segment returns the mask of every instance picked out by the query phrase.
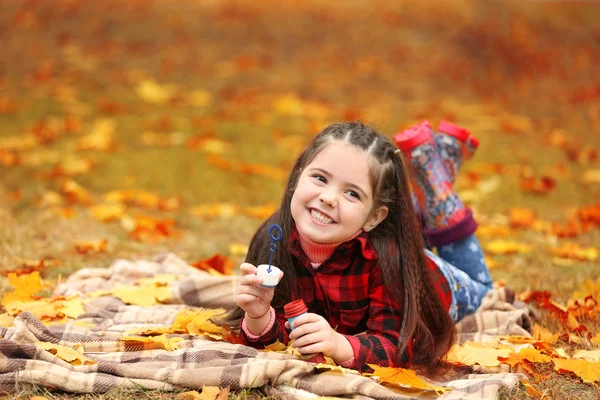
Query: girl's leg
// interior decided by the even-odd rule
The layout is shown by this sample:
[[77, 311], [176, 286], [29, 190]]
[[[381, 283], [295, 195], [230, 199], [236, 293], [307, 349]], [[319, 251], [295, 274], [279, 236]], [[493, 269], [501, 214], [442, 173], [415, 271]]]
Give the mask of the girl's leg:
[[455, 322], [457, 322], [467, 315], [474, 313], [479, 307], [484, 296], [491, 289], [491, 281], [489, 284], [483, 283], [471, 278], [466, 272], [459, 269], [426, 249], [426, 255], [435, 262], [446, 279], [452, 292], [452, 303], [450, 307], [449, 313]]
[[466, 239], [447, 245], [437, 247], [437, 251], [440, 258], [463, 271], [473, 280], [482, 284], [491, 290], [493, 282], [489, 271], [487, 267], [482, 249], [478, 240], [473, 234], [466, 238]]
[[471, 158], [479, 145], [479, 141], [469, 133], [467, 129], [450, 123], [446, 121], [441, 121], [438, 127], [437, 133], [435, 136], [435, 142], [443, 163], [450, 177], [451, 182], [454, 183], [457, 174], [463, 162]]

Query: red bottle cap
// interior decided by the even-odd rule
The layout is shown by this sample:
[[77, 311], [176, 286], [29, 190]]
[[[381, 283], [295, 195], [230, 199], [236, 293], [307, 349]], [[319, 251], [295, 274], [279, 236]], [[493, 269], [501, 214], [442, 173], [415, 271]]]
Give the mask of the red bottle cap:
[[469, 131], [466, 129], [453, 124], [446, 121], [441, 121], [438, 127], [438, 131], [442, 132], [454, 137], [463, 142], [465, 142], [469, 136]]
[[288, 318], [292, 318], [300, 315], [308, 311], [307, 307], [302, 299], [298, 300], [296, 300], [289, 303], [285, 305], [284, 306], [285, 317]]
[[428, 121], [424, 121], [396, 134], [393, 139], [398, 148], [404, 152], [408, 152], [419, 145], [426, 142], [433, 142], [432, 136], [431, 125]]

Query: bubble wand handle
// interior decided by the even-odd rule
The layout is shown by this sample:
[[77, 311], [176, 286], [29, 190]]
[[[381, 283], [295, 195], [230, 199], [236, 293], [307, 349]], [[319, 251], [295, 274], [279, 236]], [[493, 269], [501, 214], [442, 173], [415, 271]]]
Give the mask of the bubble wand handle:
[[268, 267], [267, 271], [271, 274], [271, 268], [272, 264], [273, 256], [277, 248], [277, 243], [282, 237], [282, 230], [280, 226], [276, 224], [272, 224], [269, 229], [269, 235], [272, 241], [269, 247], [270, 249], [270, 254]]

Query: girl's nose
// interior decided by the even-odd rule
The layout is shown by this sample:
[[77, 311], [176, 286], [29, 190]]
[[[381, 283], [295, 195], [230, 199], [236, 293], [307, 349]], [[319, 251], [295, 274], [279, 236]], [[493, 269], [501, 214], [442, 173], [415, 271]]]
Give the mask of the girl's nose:
[[335, 207], [337, 203], [335, 194], [330, 191], [325, 190], [323, 191], [322, 191], [319, 197], [319, 198], [321, 202], [326, 204], [331, 207]]

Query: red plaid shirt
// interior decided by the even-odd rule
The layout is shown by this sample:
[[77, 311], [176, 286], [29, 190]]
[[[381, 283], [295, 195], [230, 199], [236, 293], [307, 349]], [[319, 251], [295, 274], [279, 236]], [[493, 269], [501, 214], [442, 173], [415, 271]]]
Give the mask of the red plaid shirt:
[[[345, 335], [353, 349], [356, 369], [361, 370], [366, 363], [384, 366], [394, 366], [401, 322], [401, 308], [387, 296], [383, 283], [376, 252], [367, 239], [367, 234], [363, 233], [351, 240], [339, 245], [329, 259], [315, 269], [301, 248], [298, 238], [298, 234], [295, 230], [292, 234], [292, 244], [291, 253], [296, 257], [297, 289], [292, 298], [297, 299], [302, 298], [308, 307], [309, 312], [323, 316], [337, 332]], [[287, 320], [282, 309], [276, 309], [276, 322], [271, 329], [258, 338], [249, 338], [242, 329], [242, 337], [248, 345], [258, 348], [273, 343], [277, 340], [286, 345], [289, 341], [289, 332], [284, 325]], [[432, 274], [437, 292], [448, 309], [451, 303], [451, 293], [447, 282], [435, 264], [428, 259], [428, 266]], [[408, 350], [410, 357], [412, 345]]]

